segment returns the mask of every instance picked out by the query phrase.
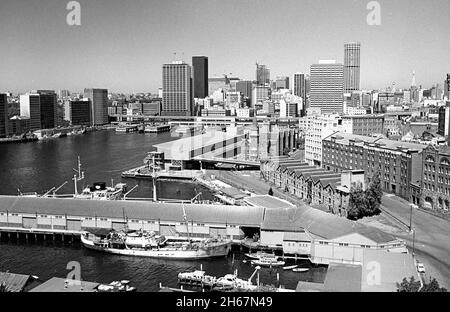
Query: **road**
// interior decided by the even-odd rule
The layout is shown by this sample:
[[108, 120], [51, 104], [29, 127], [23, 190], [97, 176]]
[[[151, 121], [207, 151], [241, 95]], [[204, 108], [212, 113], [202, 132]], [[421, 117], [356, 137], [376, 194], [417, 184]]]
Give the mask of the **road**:
[[[436, 278], [442, 287], [450, 289], [450, 221], [437, 217], [426, 212], [420, 209], [413, 209], [412, 218], [412, 227], [415, 232], [415, 236], [414, 249], [416, 258], [425, 265], [426, 273], [425, 278], [426, 282], [430, 276]], [[411, 210], [410, 205], [403, 200], [395, 196], [385, 194], [382, 199], [382, 208], [409, 226]], [[409, 233], [397, 233], [396, 236], [406, 241], [410, 250], [412, 250], [413, 244], [413, 235]]]

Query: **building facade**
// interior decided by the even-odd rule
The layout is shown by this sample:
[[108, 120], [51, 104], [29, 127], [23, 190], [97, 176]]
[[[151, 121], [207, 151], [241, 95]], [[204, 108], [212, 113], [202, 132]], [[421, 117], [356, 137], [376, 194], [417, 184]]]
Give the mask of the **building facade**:
[[315, 64], [311, 65], [310, 88], [310, 108], [320, 108], [322, 114], [328, 114], [341, 113], [343, 112], [344, 68], [342, 64], [336, 64], [335, 61], [320, 61], [319, 64]]
[[57, 124], [56, 119], [57, 119], [56, 115], [57, 107], [57, 96], [54, 90], [38, 90], [37, 92], [40, 97], [40, 110], [41, 122], [40, 129], [50, 129], [55, 128]]
[[193, 86], [194, 98], [205, 98], [208, 94], [208, 57], [204, 56], [192, 56], [193, 76]]
[[90, 100], [91, 104], [91, 119], [92, 125], [103, 125], [108, 123], [108, 89], [94, 89], [84, 89], [84, 97]]
[[293, 76], [292, 87], [292, 91], [293, 95], [301, 97], [305, 102], [306, 98], [306, 87], [305, 74], [303, 73], [295, 73]]
[[256, 63], [256, 82], [258, 86], [270, 85], [270, 71], [266, 66], [266, 65]]
[[180, 61], [176, 61], [169, 64], [163, 64], [163, 88], [162, 115], [167, 116], [193, 116], [193, 96], [192, 89], [191, 66]]
[[344, 93], [350, 93], [354, 91], [360, 90], [360, 57], [361, 43], [345, 43], [344, 48]]
[[359, 135], [369, 136], [377, 134], [384, 134], [384, 115], [358, 115], [356, 116], [341, 116], [342, 122], [342, 131], [347, 133]]
[[450, 146], [439, 146], [437, 147], [429, 146], [423, 150], [423, 178], [421, 190], [421, 199], [418, 204], [426, 208], [438, 210], [449, 211], [450, 207]]
[[33, 131], [41, 129], [41, 115], [40, 102], [40, 98], [39, 94], [35, 93], [28, 93], [20, 96], [20, 114], [21, 116], [29, 119], [29, 127], [30, 131]]
[[9, 126], [8, 119], [9, 121], [8, 114], [8, 104], [7, 95], [3, 93], [0, 93], [0, 138], [9, 136]]
[[66, 100], [64, 103], [64, 120], [69, 121], [71, 125], [81, 125], [88, 126], [92, 124], [91, 117], [91, 104], [90, 100], [78, 100], [74, 101]]
[[425, 146], [420, 144], [394, 141], [377, 137], [369, 137], [338, 132], [331, 135], [323, 140], [323, 168], [337, 172], [344, 170], [364, 170], [366, 175], [366, 183], [370, 183], [371, 178], [377, 173], [380, 178], [383, 191], [395, 194], [405, 199], [410, 200], [411, 190], [411, 184], [421, 183], [422, 179], [422, 152]]

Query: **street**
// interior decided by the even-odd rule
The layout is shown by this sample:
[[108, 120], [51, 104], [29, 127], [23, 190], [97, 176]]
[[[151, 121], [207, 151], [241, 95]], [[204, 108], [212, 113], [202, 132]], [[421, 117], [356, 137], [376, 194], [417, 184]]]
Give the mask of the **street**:
[[[413, 209], [412, 216], [412, 226], [415, 233], [414, 253], [417, 259], [425, 265], [426, 272], [423, 280], [428, 281], [429, 277], [435, 277], [441, 286], [450, 289], [450, 224], [447, 220], [440, 218], [418, 209]], [[405, 224], [409, 225], [411, 210], [410, 205], [395, 196], [389, 195], [384, 195], [382, 199], [382, 208], [399, 219]], [[413, 235], [405, 232], [405, 234], [397, 232], [396, 236], [406, 241], [408, 247], [412, 252], [413, 244]]]

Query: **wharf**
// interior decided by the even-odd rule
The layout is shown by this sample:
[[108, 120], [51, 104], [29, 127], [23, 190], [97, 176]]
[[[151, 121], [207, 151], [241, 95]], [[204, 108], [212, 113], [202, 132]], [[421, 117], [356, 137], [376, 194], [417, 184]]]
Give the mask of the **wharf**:
[[122, 178], [145, 178], [168, 179], [179, 179], [192, 180], [197, 178], [201, 176], [203, 172], [199, 170], [180, 170], [182, 171], [174, 170], [167, 170], [155, 171], [155, 174], [148, 169], [148, 166], [145, 165], [122, 172]]

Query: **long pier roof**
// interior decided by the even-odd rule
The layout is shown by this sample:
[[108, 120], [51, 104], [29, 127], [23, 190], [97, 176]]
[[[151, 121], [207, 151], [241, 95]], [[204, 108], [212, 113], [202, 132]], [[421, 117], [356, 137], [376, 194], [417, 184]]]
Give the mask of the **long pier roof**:
[[[31, 214], [63, 215], [81, 217], [99, 217], [120, 219], [124, 219], [124, 216], [129, 219], [146, 220], [155, 220], [179, 222], [183, 222], [183, 204], [177, 203], [157, 203], [149, 201], [113, 200], [93, 200], [27, 197], [13, 196], [0, 196], [0, 212]], [[197, 223], [208, 223], [225, 224], [260, 227], [263, 218], [263, 207], [220, 205], [184, 204], [188, 221], [193, 221]]]

